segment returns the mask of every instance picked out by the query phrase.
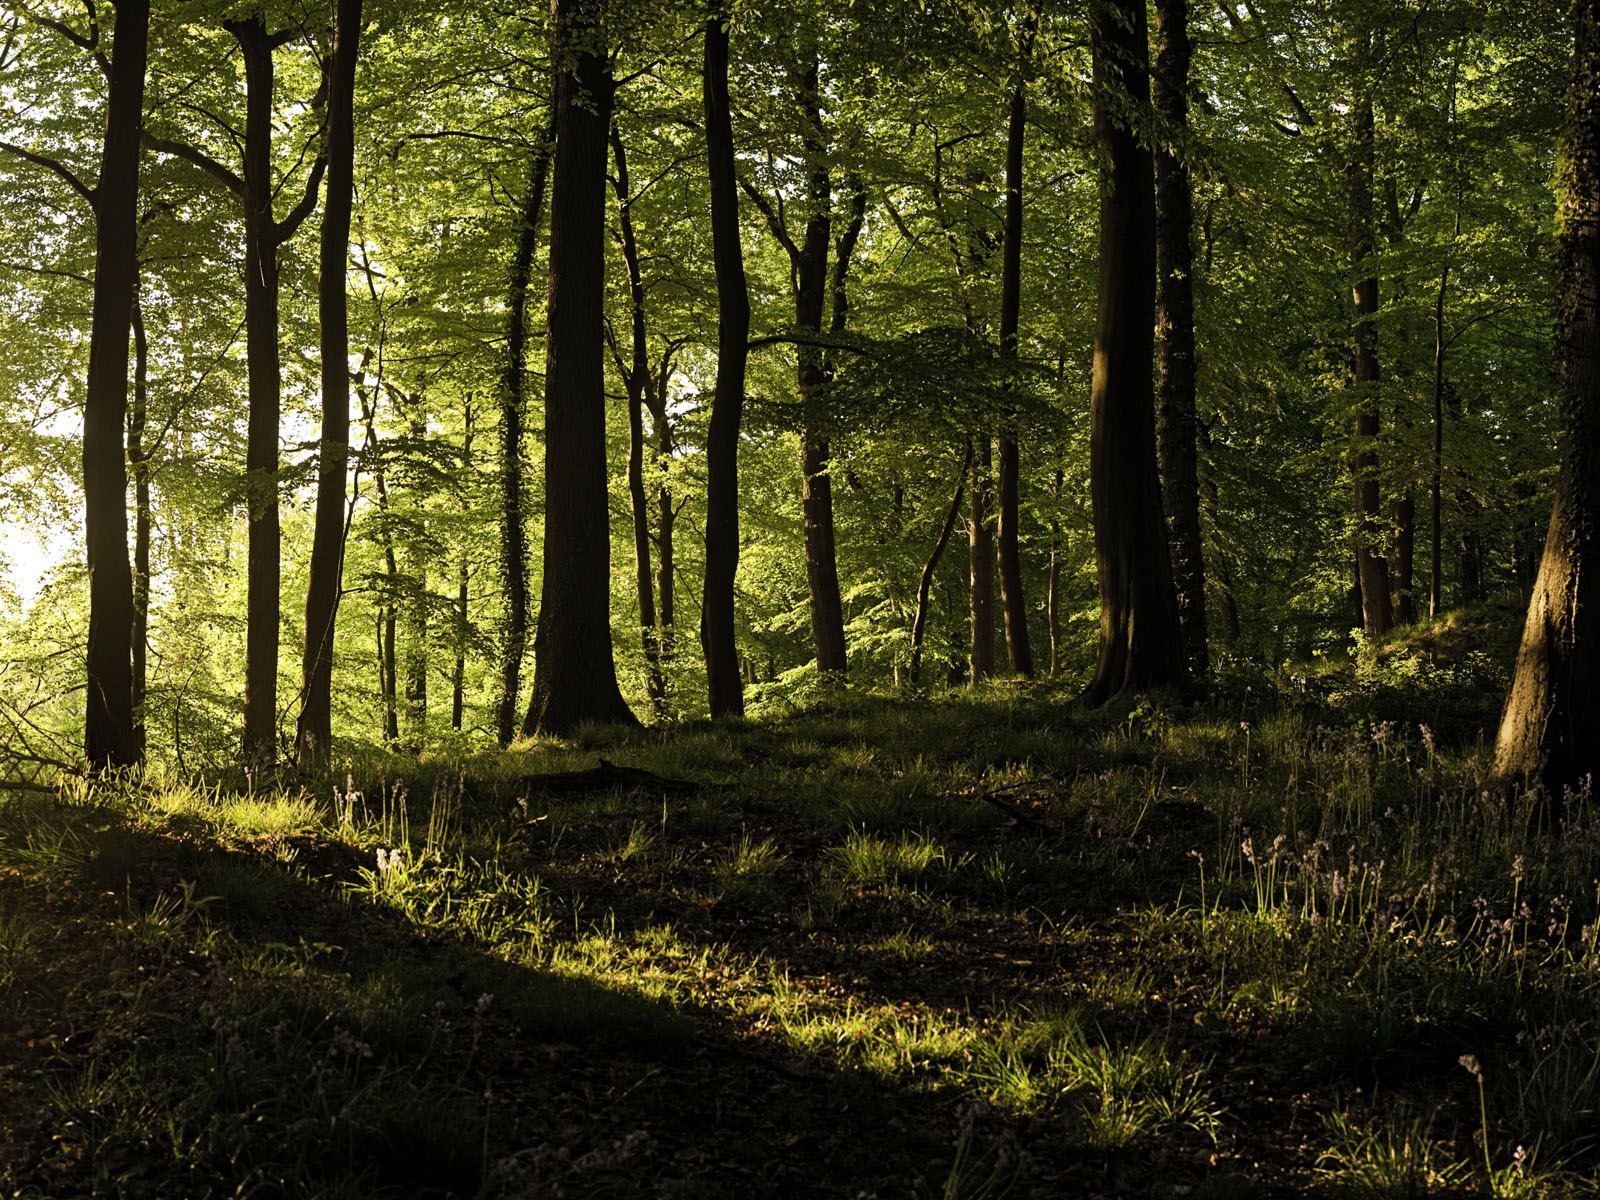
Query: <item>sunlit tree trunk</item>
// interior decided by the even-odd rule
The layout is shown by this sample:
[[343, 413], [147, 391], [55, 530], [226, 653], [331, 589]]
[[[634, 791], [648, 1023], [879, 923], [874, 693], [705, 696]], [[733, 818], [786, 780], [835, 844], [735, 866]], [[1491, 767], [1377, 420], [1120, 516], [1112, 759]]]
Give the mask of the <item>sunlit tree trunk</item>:
[[127, 458], [133, 481], [134, 499], [132, 690], [135, 741], [141, 758], [145, 754], [147, 735], [146, 716], [148, 637], [151, 584], [150, 553], [152, 515], [151, 508], [150, 468], [151, 450], [143, 444], [148, 422], [148, 395], [149, 361], [148, 342], [136, 280], [136, 292], [132, 308], [132, 326], [134, 337], [134, 375], [133, 402], [129, 415], [127, 441]]
[[116, 7], [106, 120], [99, 179], [93, 195], [96, 219], [95, 276], [82, 447], [89, 598], [85, 756], [92, 769], [132, 765], [140, 760], [133, 695], [133, 586], [128, 557], [126, 502], [127, 478], [124, 436], [128, 397], [128, 344], [137, 277], [136, 247], [139, 147], [147, 53], [149, 8], [147, 0], [123, 0]]
[[991, 487], [992, 455], [991, 443], [987, 434], [981, 434], [969, 454], [970, 471], [968, 536], [969, 544], [969, 681], [975, 684], [993, 675], [995, 670], [994, 635], [994, 583], [996, 555], [991, 519], [993, 500]]
[[971, 459], [971, 448], [969, 442], [958, 472], [954, 492], [939, 534], [919, 577], [916, 608], [913, 619], [908, 676], [911, 686], [919, 686], [921, 679], [921, 660], [929, 611], [932, 585], [938, 565], [952, 537], [960, 515]]
[[1551, 520], [1495, 748], [1494, 771], [1500, 778], [1540, 786], [1557, 802], [1566, 790], [1592, 786], [1600, 755], [1600, 594], [1596, 594], [1600, 573], [1600, 471], [1600, 0], [1574, 0], [1571, 10], [1576, 46], [1573, 75], [1567, 92], [1565, 142], [1559, 183], [1561, 282], [1557, 348], [1566, 435]]
[[1094, 121], [1102, 168], [1100, 195], [1100, 265], [1091, 398], [1090, 475], [1101, 613], [1097, 667], [1083, 698], [1097, 705], [1123, 692], [1184, 680], [1186, 673], [1156, 461], [1153, 368], [1156, 269], [1154, 179], [1151, 155], [1127, 124], [1126, 112], [1148, 104], [1147, 29], [1143, 0], [1095, 0], [1091, 5], [1091, 34], [1094, 69]]

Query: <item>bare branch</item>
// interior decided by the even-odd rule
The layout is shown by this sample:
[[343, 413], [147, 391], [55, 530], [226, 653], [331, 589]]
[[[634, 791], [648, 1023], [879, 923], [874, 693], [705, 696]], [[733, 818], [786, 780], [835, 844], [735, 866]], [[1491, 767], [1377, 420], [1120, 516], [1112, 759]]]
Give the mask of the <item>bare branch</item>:
[[152, 151], [188, 162], [210, 175], [225, 186], [235, 195], [242, 199], [245, 193], [245, 186], [242, 178], [202, 151], [185, 143], [155, 137], [146, 131], [142, 135], [142, 143]]
[[33, 152], [9, 142], [0, 141], [0, 149], [14, 156], [54, 173], [63, 180], [83, 199], [93, 208], [95, 204], [95, 191], [83, 183], [76, 173], [57, 159]]

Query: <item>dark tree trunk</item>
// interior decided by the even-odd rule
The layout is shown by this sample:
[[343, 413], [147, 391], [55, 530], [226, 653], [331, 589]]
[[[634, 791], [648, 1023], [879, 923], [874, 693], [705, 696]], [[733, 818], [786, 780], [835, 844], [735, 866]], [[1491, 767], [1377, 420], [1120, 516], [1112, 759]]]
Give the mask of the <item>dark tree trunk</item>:
[[99, 179], [94, 194], [96, 225], [95, 278], [82, 450], [89, 599], [85, 756], [92, 770], [132, 765], [141, 759], [133, 697], [133, 587], [128, 558], [126, 503], [127, 477], [124, 440], [128, 395], [128, 342], [137, 275], [136, 246], [139, 146], [148, 40], [149, 0], [121, 0], [116, 9], [106, 122]]
[[970, 442], [962, 460], [952, 498], [939, 534], [920, 575], [917, 594], [917, 602], [912, 626], [909, 671], [909, 681], [912, 686], [920, 686], [920, 668], [932, 587], [938, 565], [951, 539], [959, 517], [965, 491], [967, 474], [971, 460]]
[[1187, 27], [1188, 0], [1157, 0], [1157, 60], [1152, 84], [1154, 109], [1165, 130], [1165, 142], [1155, 158], [1157, 214], [1157, 326], [1160, 343], [1159, 455], [1164, 509], [1168, 523], [1174, 580], [1185, 652], [1191, 672], [1200, 677], [1209, 671], [1205, 585], [1198, 477], [1195, 340], [1193, 303], [1192, 194], [1185, 139], [1188, 129], [1188, 94], [1191, 48]]
[[1375, 319], [1378, 308], [1378, 282], [1373, 255], [1373, 177], [1374, 131], [1371, 97], [1359, 102], [1352, 117], [1352, 138], [1347, 169], [1349, 205], [1349, 243], [1354, 314], [1353, 339], [1353, 368], [1357, 407], [1352, 463], [1356, 525], [1356, 552], [1364, 632], [1371, 637], [1392, 631], [1395, 621], [1387, 563], [1381, 549], [1379, 463], [1376, 440], [1380, 425], [1376, 389], [1380, 376]]
[[[1062, 670], [1061, 656], [1062, 638], [1061, 603], [1061, 577], [1064, 546], [1059, 516], [1053, 513], [1050, 524], [1051, 539], [1047, 589], [1047, 620], [1050, 643], [1050, 678], [1059, 678]], [[1055, 472], [1053, 492], [1054, 504], [1058, 510], [1064, 482], [1064, 472], [1059, 466]]]
[[993, 532], [990, 523], [992, 508], [991, 476], [993, 451], [987, 434], [979, 436], [975, 448], [970, 449], [971, 476], [968, 532], [970, 584], [969, 599], [969, 681], [974, 684], [993, 675], [995, 667], [994, 638], [994, 582], [996, 555]]
[[[1451, 265], [1448, 255], [1440, 271], [1440, 280], [1434, 307], [1434, 365], [1432, 395], [1432, 440], [1430, 460], [1430, 516], [1431, 552], [1429, 600], [1429, 616], [1436, 617], [1442, 613], [1442, 458], [1444, 434], [1446, 381], [1445, 367], [1448, 342], [1445, 336], [1445, 311]], [[1454, 222], [1453, 239], [1460, 235], [1460, 213], [1458, 207]]]
[[[837, 565], [826, 418], [821, 393], [826, 380], [822, 355], [818, 347], [801, 345], [798, 354], [798, 384], [804, 415], [801, 433], [802, 507], [810, 611], [818, 670], [825, 677], [843, 676], [848, 666]], [[805, 125], [804, 143], [807, 160], [807, 221], [796, 264], [796, 325], [803, 335], [821, 333], [827, 291], [831, 234], [831, 185], [821, 120], [818, 61], [814, 56], [804, 69], [797, 97]]]
[[[740, 238], [736, 173], [728, 84], [729, 41], [724, 7], [718, 4], [706, 22], [703, 74], [703, 103], [706, 125], [713, 253], [718, 299], [718, 363], [707, 443], [707, 494], [706, 559], [702, 609], [701, 640], [707, 669], [710, 710], [713, 718], [743, 714], [743, 691], [735, 640], [734, 584], [740, 548], [737, 467], [737, 454], [745, 386], [750, 309]], [[672, 505], [665, 498], [661, 507], [663, 570], [665, 576]]]
[[136, 292], [132, 308], [132, 326], [135, 345], [133, 403], [129, 414], [127, 447], [128, 463], [133, 478], [134, 500], [132, 691], [135, 742], [141, 759], [146, 751], [147, 731], [144, 707], [146, 699], [149, 608], [151, 585], [150, 558], [151, 522], [150, 469], [151, 450], [143, 444], [148, 421], [148, 345], [136, 278]]
[[1394, 551], [1395, 561], [1393, 585], [1393, 607], [1396, 624], [1413, 624], [1415, 617], [1414, 597], [1416, 501], [1414, 494], [1408, 487], [1396, 502], [1394, 508]]
[[556, 137], [553, 161], [546, 378], [544, 575], [536, 637], [533, 691], [522, 732], [568, 733], [584, 722], [636, 723], [617, 684], [610, 629], [609, 542], [603, 363], [605, 191], [613, 81], [605, 51], [604, 0], [555, 0], [552, 10], [553, 45], [556, 61]]
[[1156, 270], [1154, 180], [1151, 156], [1119, 114], [1144, 107], [1149, 98], [1146, 15], [1143, 0], [1093, 0], [1091, 32], [1094, 73], [1094, 125], [1101, 154], [1100, 265], [1091, 402], [1091, 491], [1101, 611], [1098, 663], [1084, 700], [1096, 705], [1127, 691], [1183, 680], [1186, 671], [1157, 470], [1152, 384]]
[[1600, 0], [1574, 0], [1571, 9], [1576, 45], [1574, 71], [1566, 97], [1566, 145], [1559, 188], [1561, 280], [1557, 354], [1562, 386], [1565, 438], [1549, 530], [1496, 743], [1494, 769], [1499, 778], [1540, 786], [1558, 803], [1568, 789], [1587, 788], [1600, 766], [1600, 607], [1596, 589], [1600, 533]]
[[[1006, 158], [1006, 180], [999, 333], [1002, 356], [1012, 360], [1017, 356], [1020, 309], [1024, 150], [1027, 105], [1026, 88], [1026, 57], [1032, 45], [1034, 22], [1031, 16], [1025, 20], [1019, 67], [1010, 98]], [[1028, 612], [1023, 587], [1018, 536], [1020, 508], [1019, 481], [1019, 450], [1014, 430], [1006, 428], [998, 439], [997, 487], [998, 491], [997, 562], [1004, 619], [1005, 638], [1010, 668], [1014, 674], [1032, 678], [1034, 670], [1028, 627]]]
[[322, 418], [315, 520], [306, 601], [302, 669], [301, 706], [296, 734], [296, 752], [301, 768], [326, 769], [331, 745], [331, 690], [336, 613], [341, 599], [350, 421], [348, 347], [347, 275], [354, 181], [354, 94], [362, 0], [338, 0], [329, 68], [325, 147], [327, 160], [326, 195], [319, 250], [318, 310], [320, 333]]
[[377, 613], [377, 647], [385, 745], [391, 749], [399, 746], [398, 691], [396, 648], [397, 617], [400, 576], [389, 519], [389, 497], [386, 474], [378, 450], [379, 443], [375, 425], [377, 398], [362, 392], [362, 416], [365, 429], [365, 451], [374, 463], [372, 471], [378, 514], [377, 526], [384, 557], [385, 583], [379, 594]]
[[[464, 727], [464, 692], [466, 665], [470, 633], [469, 610], [470, 588], [470, 566], [468, 552], [463, 548], [458, 564], [454, 638], [455, 652], [452, 673], [451, 729], [459, 732]], [[474, 472], [473, 447], [475, 431], [473, 397], [469, 395], [465, 403], [462, 455], [464, 473], [470, 475]]]
[[631, 209], [631, 185], [624, 144], [618, 128], [613, 124], [610, 136], [616, 170], [614, 189], [617, 196], [622, 253], [628, 278], [630, 326], [630, 360], [621, 364], [628, 403], [629, 435], [627, 474], [633, 531], [636, 599], [639, 608], [642, 645], [647, 667], [647, 688], [652, 708], [659, 718], [665, 714], [666, 689], [651, 567], [650, 513], [644, 477], [645, 439], [643, 416], [653, 386], [648, 359], [644, 284]]
[[521, 670], [527, 647], [529, 612], [527, 565], [528, 545], [523, 496], [524, 465], [523, 454], [526, 379], [527, 302], [554, 138], [553, 119], [532, 159], [509, 281], [505, 360], [501, 375], [499, 480], [501, 509], [500, 566], [505, 592], [499, 698], [496, 711], [496, 730], [500, 746], [507, 746], [516, 735], [520, 713]]

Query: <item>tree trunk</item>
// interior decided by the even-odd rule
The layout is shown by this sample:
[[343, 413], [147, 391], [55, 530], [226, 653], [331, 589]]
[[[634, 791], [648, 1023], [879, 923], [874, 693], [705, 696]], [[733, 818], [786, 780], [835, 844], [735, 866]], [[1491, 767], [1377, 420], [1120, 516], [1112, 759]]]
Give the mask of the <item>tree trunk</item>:
[[647, 349], [645, 294], [637, 242], [631, 212], [631, 186], [625, 148], [618, 128], [613, 124], [610, 135], [616, 171], [613, 183], [617, 198], [622, 252], [628, 278], [630, 325], [630, 359], [622, 371], [627, 396], [630, 431], [627, 470], [634, 545], [634, 574], [642, 643], [647, 669], [647, 688], [652, 708], [659, 718], [665, 715], [666, 690], [651, 568], [650, 515], [644, 477], [645, 438], [643, 416], [652, 385]]
[[534, 689], [522, 732], [568, 733], [584, 722], [637, 723], [617, 685], [610, 628], [609, 541], [603, 361], [605, 190], [613, 83], [605, 50], [605, 0], [555, 0], [552, 9], [553, 49], [556, 62], [556, 140], [553, 160], [546, 377], [544, 576], [536, 635]]
[[1127, 691], [1183, 680], [1186, 672], [1156, 461], [1152, 371], [1156, 273], [1154, 183], [1152, 157], [1118, 113], [1142, 109], [1149, 97], [1146, 14], [1142, 0], [1093, 0], [1091, 32], [1094, 73], [1094, 124], [1101, 157], [1100, 265], [1091, 402], [1091, 492], [1101, 610], [1098, 662], [1084, 699], [1096, 705]]
[[[1026, 86], [1026, 58], [1033, 41], [1035, 22], [1031, 15], [1025, 18], [1019, 65], [1010, 96], [1006, 156], [1006, 180], [999, 333], [1002, 356], [1013, 361], [1018, 353], [1023, 215], [1023, 157], [1027, 107]], [[1034, 671], [1028, 627], [1028, 613], [1023, 587], [1018, 536], [1020, 502], [1019, 489], [1019, 449], [1013, 429], [1005, 428], [998, 439], [998, 502], [997, 561], [1009, 666], [1014, 674], [1032, 678]]]
[[1411, 624], [1416, 619], [1414, 602], [1416, 501], [1414, 492], [1407, 487], [1395, 503], [1393, 516], [1395, 564], [1393, 582], [1393, 609], [1396, 623], [1400, 625]]
[[993, 532], [990, 526], [992, 503], [991, 485], [992, 451], [988, 435], [981, 434], [975, 448], [969, 449], [971, 476], [968, 533], [969, 539], [969, 681], [974, 684], [993, 675], [995, 667], [994, 640], [994, 581], [996, 557]]
[[[828, 442], [821, 394], [826, 376], [819, 348], [801, 345], [798, 354], [798, 384], [804, 415], [801, 433], [802, 507], [810, 611], [818, 669], [823, 678], [843, 676], [848, 666], [837, 565]], [[818, 59], [813, 57], [803, 72], [797, 97], [805, 125], [804, 143], [807, 160], [807, 220], [796, 266], [796, 325], [802, 335], [821, 333], [827, 286], [831, 235], [831, 184], [821, 123]]]
[[506, 354], [501, 374], [499, 475], [501, 510], [500, 563], [505, 593], [499, 697], [496, 712], [496, 728], [499, 745], [508, 746], [516, 735], [520, 710], [521, 666], [526, 653], [529, 618], [526, 521], [523, 498], [523, 426], [526, 409], [526, 362], [527, 302], [554, 138], [553, 119], [532, 159], [508, 287]]
[[1061, 654], [1062, 642], [1061, 591], [1062, 556], [1064, 548], [1058, 510], [1064, 482], [1064, 471], [1058, 466], [1054, 477], [1053, 498], [1055, 509], [1050, 522], [1051, 540], [1047, 588], [1047, 620], [1050, 643], [1050, 678], [1058, 679], [1062, 671]]
[[1376, 439], [1379, 429], [1379, 411], [1375, 392], [1380, 376], [1375, 319], [1378, 308], [1378, 281], [1373, 260], [1373, 175], [1374, 133], [1371, 97], [1359, 102], [1352, 117], [1352, 139], [1347, 169], [1349, 204], [1349, 242], [1354, 313], [1353, 340], [1353, 369], [1357, 408], [1352, 463], [1356, 525], [1357, 572], [1360, 586], [1364, 632], [1371, 637], [1392, 631], [1395, 623], [1387, 564], [1381, 549], [1379, 463]]
[[90, 610], [87, 649], [85, 757], [93, 770], [134, 765], [142, 758], [135, 732], [132, 637], [134, 620], [133, 589], [128, 557], [126, 505], [127, 478], [124, 439], [128, 394], [128, 341], [137, 274], [136, 246], [139, 146], [148, 40], [149, 0], [121, 0], [116, 9], [106, 122], [99, 179], [94, 195], [96, 223], [95, 277], [82, 449]]
[[132, 694], [135, 742], [141, 759], [146, 751], [146, 717], [148, 631], [151, 584], [150, 559], [151, 521], [150, 471], [151, 451], [143, 444], [148, 422], [148, 344], [136, 279], [136, 291], [132, 307], [132, 326], [135, 346], [133, 402], [128, 421], [127, 457], [134, 488], [133, 611], [132, 646]]
[[347, 276], [354, 181], [354, 94], [362, 0], [338, 0], [329, 69], [325, 148], [328, 163], [319, 253], [318, 309], [320, 333], [322, 415], [315, 520], [306, 601], [302, 669], [301, 706], [296, 734], [296, 753], [301, 769], [323, 770], [328, 764], [331, 742], [331, 690], [336, 613], [341, 599], [350, 429]]
[[[713, 256], [718, 298], [718, 362], [706, 451], [707, 467], [706, 559], [702, 609], [701, 641], [706, 663], [711, 717], [743, 715], [743, 690], [735, 639], [734, 585], [740, 548], [737, 467], [737, 454], [744, 397], [750, 310], [740, 237], [735, 158], [728, 87], [729, 40], [724, 5], [717, 4], [706, 22], [703, 74], [703, 103], [706, 125]], [[671, 507], [666, 499], [661, 508], [663, 571], [669, 542]]]
[[1185, 140], [1188, 130], [1188, 92], [1191, 55], [1187, 0], [1157, 0], [1157, 61], [1152, 83], [1154, 108], [1165, 130], [1164, 142], [1155, 159], [1157, 218], [1157, 326], [1160, 343], [1160, 392], [1159, 451], [1164, 511], [1168, 522], [1173, 571], [1183, 643], [1190, 670], [1199, 677], [1208, 673], [1207, 620], [1198, 474], [1195, 341], [1193, 304], [1192, 193]]
[[969, 442], [958, 472], [954, 493], [939, 535], [922, 570], [919, 580], [916, 608], [912, 626], [909, 671], [909, 681], [912, 686], [919, 686], [921, 661], [932, 586], [936, 571], [951, 538], [959, 516], [965, 491], [967, 474], [971, 461], [971, 447]]
[[1549, 530], [1496, 743], [1494, 769], [1499, 778], [1540, 786], [1558, 804], [1568, 790], [1588, 789], [1600, 763], [1600, 614], [1600, 596], [1595, 595], [1600, 533], [1600, 0], [1574, 0], [1571, 9], [1576, 47], [1573, 77], [1567, 91], [1565, 145], [1559, 186], [1561, 281], [1557, 350], [1564, 405], [1565, 440]]
[[[467, 550], [463, 547], [458, 565], [454, 639], [455, 655], [452, 670], [451, 729], [458, 732], [464, 727], [464, 692], [466, 663], [470, 634], [469, 610], [470, 586], [470, 560]], [[473, 445], [475, 431], [473, 397], [469, 394], [465, 403], [462, 457], [464, 472], [469, 475], [474, 474]]]
[[[1440, 272], [1440, 280], [1435, 302], [1433, 323], [1435, 336], [1432, 399], [1432, 440], [1430, 462], [1430, 508], [1431, 554], [1429, 600], [1429, 613], [1432, 618], [1442, 613], [1442, 457], [1444, 432], [1446, 377], [1445, 373], [1446, 353], [1449, 344], [1445, 336], [1445, 308], [1452, 263], [1448, 254]], [[1460, 210], [1455, 215], [1452, 242], [1460, 235]]]

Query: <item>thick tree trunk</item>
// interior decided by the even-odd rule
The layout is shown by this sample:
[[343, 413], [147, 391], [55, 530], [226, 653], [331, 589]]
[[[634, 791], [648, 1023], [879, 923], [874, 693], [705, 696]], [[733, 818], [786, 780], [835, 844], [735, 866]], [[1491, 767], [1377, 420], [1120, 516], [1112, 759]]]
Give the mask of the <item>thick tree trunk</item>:
[[647, 669], [647, 688], [652, 708], [658, 717], [665, 715], [666, 690], [651, 568], [650, 515], [644, 476], [645, 440], [643, 417], [652, 386], [648, 357], [644, 285], [631, 209], [631, 186], [625, 148], [618, 128], [613, 124], [610, 136], [616, 170], [614, 189], [617, 197], [622, 254], [628, 278], [631, 356], [623, 373], [628, 405], [629, 437], [627, 472], [634, 545], [635, 588], [640, 620], [641, 641]]
[[354, 94], [362, 0], [338, 0], [329, 70], [325, 151], [328, 163], [319, 255], [318, 309], [320, 333], [322, 415], [316, 507], [305, 612], [300, 713], [296, 733], [296, 755], [302, 769], [326, 769], [331, 745], [331, 691], [336, 614], [341, 597], [350, 427], [347, 280], [354, 181]]
[[920, 575], [917, 594], [917, 600], [911, 633], [909, 681], [912, 686], [920, 686], [921, 660], [933, 582], [938, 565], [951, 539], [958, 520], [965, 492], [967, 475], [971, 460], [970, 442], [962, 460], [952, 498], [939, 534]]
[[991, 476], [992, 452], [988, 436], [983, 433], [969, 450], [971, 473], [968, 531], [969, 543], [969, 681], [974, 684], [993, 675], [995, 669], [994, 622], [994, 581], [996, 556], [993, 532], [990, 523], [992, 508]]
[[1119, 114], [1148, 103], [1146, 15], [1143, 0], [1094, 0], [1091, 6], [1095, 130], [1101, 154], [1100, 269], [1091, 398], [1091, 491], [1101, 611], [1098, 663], [1083, 698], [1096, 705], [1127, 691], [1183, 680], [1186, 670], [1157, 471], [1152, 385], [1156, 271], [1154, 180], [1151, 156]]
[[1496, 743], [1494, 769], [1499, 778], [1540, 786], [1558, 804], [1568, 789], [1588, 789], [1600, 764], [1600, 598], [1596, 593], [1600, 532], [1600, 0], [1574, 0], [1571, 9], [1576, 45], [1574, 72], [1567, 94], [1567, 124], [1560, 186], [1561, 295], [1558, 334], [1558, 356], [1564, 405], [1565, 443], [1549, 530]]
[[[706, 559], [700, 636], [707, 669], [710, 710], [713, 718], [743, 715], [743, 691], [735, 640], [734, 585], [739, 555], [738, 444], [744, 397], [750, 310], [740, 237], [736, 173], [728, 84], [729, 41], [723, 5], [717, 5], [706, 23], [703, 74], [703, 105], [706, 124], [713, 256], [718, 296], [718, 362], [707, 444], [707, 492]], [[661, 505], [663, 569], [665, 573], [672, 512], [669, 498]]]
[[1357, 569], [1360, 586], [1364, 632], [1371, 637], [1392, 631], [1395, 623], [1387, 562], [1381, 550], [1379, 464], [1376, 440], [1379, 429], [1379, 411], [1375, 392], [1380, 376], [1375, 319], [1378, 308], [1378, 282], [1373, 256], [1373, 177], [1374, 131], [1370, 96], [1357, 105], [1352, 117], [1352, 136], [1347, 172], [1349, 207], [1349, 243], [1354, 314], [1353, 337], [1353, 371], [1357, 407], [1352, 458]]
[[527, 301], [554, 140], [553, 121], [533, 155], [508, 286], [506, 353], [500, 382], [500, 564], [505, 596], [499, 697], [496, 710], [496, 730], [500, 746], [507, 746], [516, 735], [520, 713], [521, 670], [527, 647], [529, 616], [527, 563], [528, 547], [523, 495], [524, 466], [523, 453], [526, 380]]
[[136, 248], [139, 146], [148, 40], [149, 0], [123, 0], [116, 7], [106, 124], [99, 179], [95, 192], [96, 244], [93, 304], [82, 449], [89, 598], [85, 756], [92, 770], [132, 765], [140, 760], [133, 695], [133, 589], [128, 557], [126, 505], [127, 478], [124, 439], [128, 394], [128, 342], [137, 275]]
[[552, 8], [553, 46], [556, 62], [556, 137], [553, 161], [546, 378], [544, 575], [536, 637], [533, 691], [522, 732], [568, 733], [584, 722], [636, 723], [617, 685], [610, 628], [609, 543], [603, 359], [605, 190], [613, 83], [605, 50], [605, 0], [556, 0]]
[[1187, 0], [1157, 0], [1157, 61], [1152, 83], [1154, 108], [1166, 131], [1166, 141], [1155, 158], [1157, 217], [1157, 326], [1160, 343], [1159, 457], [1164, 510], [1168, 522], [1173, 571], [1184, 647], [1191, 672], [1201, 677], [1209, 671], [1206, 602], [1198, 475], [1195, 338], [1193, 304], [1192, 191], [1184, 137], [1188, 129], [1188, 87], [1191, 55]]
[[[997, 561], [1009, 666], [1014, 674], [1031, 678], [1034, 670], [1028, 627], [1028, 612], [1023, 587], [1018, 534], [1020, 509], [1019, 480], [1019, 449], [1013, 429], [1003, 429], [998, 440], [998, 502]], [[1017, 357], [1020, 309], [1024, 150], [1027, 105], [1025, 63], [1020, 64], [1010, 97], [1006, 157], [1006, 180], [999, 335], [1002, 355], [1010, 360]], [[1029, 17], [1023, 31], [1022, 55], [1031, 49], [1034, 23]]]

